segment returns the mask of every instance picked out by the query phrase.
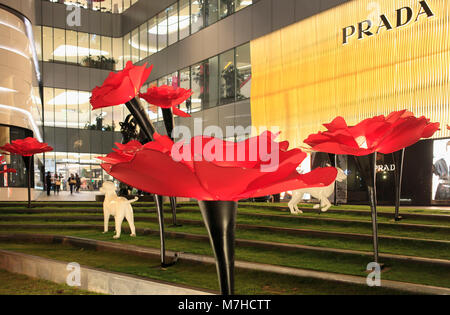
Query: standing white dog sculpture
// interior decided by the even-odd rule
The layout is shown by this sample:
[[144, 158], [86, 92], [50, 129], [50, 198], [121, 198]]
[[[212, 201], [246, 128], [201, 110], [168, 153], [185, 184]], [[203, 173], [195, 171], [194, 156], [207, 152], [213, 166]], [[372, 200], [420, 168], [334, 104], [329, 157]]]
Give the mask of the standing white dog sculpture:
[[124, 218], [126, 218], [129, 224], [131, 232], [132, 237], [136, 236], [133, 211], [131, 204], [139, 199], [137, 197], [132, 200], [129, 200], [123, 197], [118, 197], [116, 194], [116, 188], [114, 183], [110, 181], [105, 181], [100, 189], [101, 192], [105, 194], [105, 197], [103, 205], [104, 221], [104, 233], [108, 232], [108, 227], [110, 215], [114, 216], [115, 220], [115, 228], [116, 234], [114, 235], [114, 239], [120, 238], [121, 232], [121, 226]]
[[334, 186], [336, 181], [341, 182], [347, 178], [347, 176], [341, 168], [337, 168], [338, 172], [335, 181], [328, 186], [324, 187], [320, 187], [308, 188], [296, 190], [292, 192], [292, 198], [288, 204], [291, 214], [295, 214], [304, 213], [298, 208], [297, 204], [302, 200], [305, 193], [309, 194], [320, 201], [320, 203], [315, 205], [313, 209], [319, 209], [320, 207], [322, 212], [326, 212], [332, 205], [328, 199], [334, 191]]

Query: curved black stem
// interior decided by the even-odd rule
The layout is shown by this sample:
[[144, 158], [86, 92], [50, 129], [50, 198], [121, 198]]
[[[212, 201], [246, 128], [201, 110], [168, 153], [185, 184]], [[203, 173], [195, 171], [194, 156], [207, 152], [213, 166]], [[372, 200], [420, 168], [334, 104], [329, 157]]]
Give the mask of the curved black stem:
[[[337, 155], [335, 154], [329, 154], [330, 161], [332, 166], [335, 167], [337, 167]], [[335, 207], [336, 206], [338, 205], [337, 200], [337, 181], [335, 181], [334, 186], [334, 199], [333, 203]]]
[[234, 263], [235, 241], [235, 236], [237, 209], [237, 202], [229, 201], [198, 201], [204, 222], [207, 229], [211, 245], [215, 255], [216, 261], [216, 265], [220, 288], [222, 295], [234, 295]]
[[[132, 115], [135, 119], [141, 130], [147, 138], [147, 142], [154, 141], [153, 135], [156, 130], [152, 123], [149, 119], [145, 110], [141, 105], [137, 98], [133, 98], [133, 99], [125, 104]], [[163, 203], [162, 196], [155, 195], [155, 202], [157, 210], [160, 230], [160, 240], [161, 246], [160, 250], [161, 258], [161, 267], [167, 267], [168, 265], [165, 259], [165, 245], [164, 222]]]
[[399, 215], [400, 202], [401, 196], [402, 183], [403, 171], [404, 157], [405, 153], [405, 149], [403, 149], [396, 152], [392, 153], [393, 160], [395, 165], [394, 177], [395, 181], [395, 201], [394, 199], [395, 207], [395, 218], [394, 216], [395, 221], [399, 221], [403, 218]]
[[[171, 108], [162, 108], [162, 112], [166, 131], [167, 132], [167, 136], [174, 140], [172, 135], [174, 127], [174, 116]], [[172, 212], [172, 216], [173, 224], [174, 226], [178, 226], [176, 216], [176, 198], [174, 197], [170, 197], [170, 201]]]
[[373, 241], [374, 255], [374, 262], [378, 263], [378, 258], [379, 254], [378, 247], [378, 235], [377, 212], [376, 181], [376, 153], [365, 156], [355, 156], [355, 161], [359, 171], [365, 182], [367, 187], [368, 193], [369, 203], [371, 208], [372, 226]]

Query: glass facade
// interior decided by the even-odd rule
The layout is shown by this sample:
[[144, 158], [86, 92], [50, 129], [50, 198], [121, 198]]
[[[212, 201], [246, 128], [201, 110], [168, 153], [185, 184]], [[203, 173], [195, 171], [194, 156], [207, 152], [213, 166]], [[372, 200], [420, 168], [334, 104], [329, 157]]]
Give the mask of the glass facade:
[[60, 3], [62, 4], [76, 6], [85, 9], [109, 13], [121, 13], [125, 11], [140, 0], [105, 0], [97, 2], [85, 0], [46, 0], [55, 3]]
[[[254, 1], [224, 0], [179, 0], [161, 12], [122, 37], [118, 38], [42, 26], [36, 26], [35, 31], [36, 38], [42, 40], [39, 44], [39, 58], [44, 61], [65, 63], [110, 70], [121, 70], [126, 62], [130, 60], [136, 63], [190, 35], [247, 6], [251, 5]], [[113, 1], [94, 2], [94, 6], [110, 7], [123, 2], [119, 0]], [[84, 7], [83, 1], [76, 1]]]

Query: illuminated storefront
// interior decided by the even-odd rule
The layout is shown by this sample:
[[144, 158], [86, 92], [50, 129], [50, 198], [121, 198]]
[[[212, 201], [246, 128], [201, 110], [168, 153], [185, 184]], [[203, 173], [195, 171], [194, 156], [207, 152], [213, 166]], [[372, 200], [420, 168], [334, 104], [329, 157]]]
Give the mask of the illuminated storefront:
[[[283, 130], [281, 137], [296, 146], [304, 146], [303, 141], [309, 134], [317, 132], [322, 124], [329, 122], [336, 116], [343, 116], [350, 125], [363, 119], [401, 109], [408, 109], [418, 116], [424, 115], [444, 126], [432, 140], [422, 141], [406, 151], [402, 201], [417, 204], [450, 203], [450, 190], [448, 177], [450, 161], [449, 132], [446, 127], [450, 120], [449, 98], [450, 84], [450, 54], [449, 33], [450, 3], [445, 0], [406, 0], [398, 1], [384, 0], [378, 1], [362, 0], [349, 2], [259, 38], [251, 42], [252, 76], [252, 92], [251, 96], [252, 124], [257, 127], [274, 126]], [[392, 203], [393, 171], [390, 156], [380, 156], [377, 162], [379, 166], [377, 180], [384, 183], [377, 189], [380, 202]], [[349, 174], [345, 197], [347, 202], [359, 202], [366, 198], [351, 159], [346, 159], [345, 166]], [[312, 159], [313, 167], [326, 163], [326, 157], [316, 154]]]

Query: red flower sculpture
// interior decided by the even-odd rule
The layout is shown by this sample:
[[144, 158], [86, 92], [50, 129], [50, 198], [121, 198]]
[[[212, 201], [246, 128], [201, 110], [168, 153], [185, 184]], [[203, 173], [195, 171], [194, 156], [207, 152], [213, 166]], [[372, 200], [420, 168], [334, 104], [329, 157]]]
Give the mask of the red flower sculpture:
[[111, 72], [101, 87], [97, 87], [93, 89], [90, 102], [94, 110], [95, 109], [123, 104], [124, 104], [137, 96], [142, 86], [148, 78], [152, 70], [153, 66], [152, 64], [148, 69], [146, 63], [142, 66], [136, 66], [130, 61], [128, 61], [125, 68], [117, 73]]
[[144, 99], [149, 103], [157, 106], [163, 108], [172, 108], [174, 114], [184, 117], [191, 117], [190, 115], [178, 109], [177, 106], [185, 101], [193, 94], [192, 90], [188, 90], [181, 88], [171, 87], [173, 86], [162, 85], [164, 86], [157, 87], [153, 86], [148, 88], [147, 93], [140, 93], [139, 96]]
[[27, 157], [32, 155], [46, 152], [53, 151], [53, 148], [46, 143], [42, 143], [31, 137], [29, 137], [24, 139], [14, 140], [12, 142], [0, 147], [2, 151]]
[[423, 117], [417, 118], [410, 112], [404, 110], [402, 111], [394, 112], [387, 116], [378, 116], [367, 119], [354, 126], [348, 127], [343, 117], [337, 117], [329, 124], [323, 124], [328, 130], [324, 132], [320, 132], [309, 136], [304, 142], [312, 147], [314, 151], [338, 154], [345, 154], [349, 155], [362, 156], [377, 152], [385, 154], [392, 153], [414, 144], [422, 138], [429, 138], [439, 129], [440, 123], [430, 123], [429, 119]]
[[[18, 172], [16, 170], [11, 168], [12, 169], [7, 168], [7, 169], [0, 170], [0, 174], [9, 173], [14, 173]], [[0, 156], [0, 167], [4, 162], [5, 164], [5, 161], [4, 156]]]
[[[334, 167], [320, 168], [306, 174], [298, 174], [296, 169], [302, 161], [306, 158], [306, 154], [299, 149], [287, 150], [289, 144], [285, 142], [278, 143], [274, 141], [275, 136], [270, 131], [261, 135], [239, 143], [229, 142], [209, 137], [198, 137], [192, 138], [191, 143], [186, 145], [181, 142], [175, 144], [168, 137], [154, 133], [155, 141], [142, 145], [137, 141], [132, 141], [126, 145], [116, 144], [118, 148], [107, 156], [98, 158], [105, 162], [102, 166], [107, 173], [120, 181], [144, 191], [160, 195], [194, 198], [200, 200], [211, 200], [234, 201], [247, 198], [278, 193], [284, 191], [310, 187], [328, 186], [336, 179], [337, 171]], [[279, 161], [275, 167], [268, 167], [270, 156]], [[270, 154], [261, 153], [261, 147], [267, 147], [262, 151]]]

